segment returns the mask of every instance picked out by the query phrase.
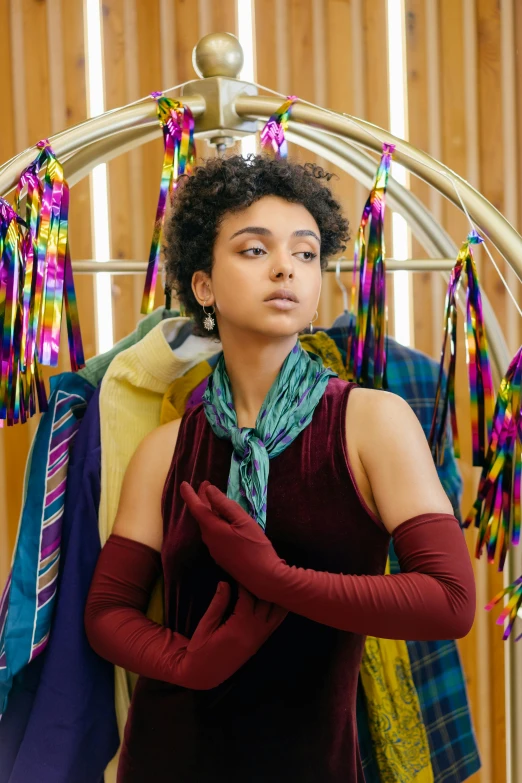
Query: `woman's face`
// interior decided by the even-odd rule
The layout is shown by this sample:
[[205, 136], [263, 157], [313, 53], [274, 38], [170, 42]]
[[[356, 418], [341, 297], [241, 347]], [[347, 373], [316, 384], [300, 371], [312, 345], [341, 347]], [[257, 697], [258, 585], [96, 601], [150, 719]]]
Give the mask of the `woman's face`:
[[211, 279], [202, 272], [194, 273], [193, 290], [200, 303], [207, 299], [207, 307], [215, 306], [221, 336], [230, 328], [244, 330], [275, 337], [289, 336], [298, 333], [314, 318], [321, 290], [320, 235], [316, 222], [303, 205], [291, 203], [277, 196], [266, 196], [241, 212], [225, 214], [215, 244]]

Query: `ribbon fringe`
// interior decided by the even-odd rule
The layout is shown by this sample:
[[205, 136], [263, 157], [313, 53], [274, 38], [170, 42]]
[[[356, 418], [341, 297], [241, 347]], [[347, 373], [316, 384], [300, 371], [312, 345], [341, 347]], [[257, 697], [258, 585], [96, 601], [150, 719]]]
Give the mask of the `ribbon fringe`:
[[[364, 208], [355, 243], [350, 311], [354, 317], [354, 325], [348, 340], [347, 360], [349, 376], [361, 384], [381, 389], [386, 387], [386, 346], [387, 324], [386, 283], [384, 223], [386, 192], [394, 145], [384, 144], [382, 155], [373, 186]], [[365, 233], [368, 227], [368, 241], [367, 245]]]
[[[508, 639], [512, 631], [515, 620], [522, 605], [522, 575], [510, 585], [495, 596], [490, 603], [486, 605], [485, 609], [489, 611], [507, 595], [509, 596], [509, 600], [496, 621], [496, 624], [503, 626], [506, 620], [507, 620], [503, 636], [504, 641]], [[517, 643], [522, 637], [522, 633], [514, 639]]]
[[151, 95], [157, 102], [158, 119], [163, 131], [164, 145], [164, 155], [159, 196], [144, 288], [141, 310], [142, 315], [150, 313], [154, 306], [156, 282], [160, 256], [161, 240], [168, 198], [176, 188], [179, 177], [184, 174], [192, 174], [196, 153], [194, 137], [194, 119], [191, 110], [179, 101], [165, 97], [160, 91]]
[[522, 346], [511, 362], [505, 376], [501, 381], [494, 412], [489, 445], [481, 475], [476, 500], [465, 521], [466, 528], [472, 524], [478, 528], [476, 547], [476, 557], [480, 558], [485, 546], [488, 560], [491, 564], [499, 555], [498, 570], [502, 572], [509, 547], [517, 545], [520, 540], [521, 522], [522, 434], [521, 394], [522, 372]]
[[43, 380], [38, 368], [39, 363], [54, 367], [58, 362], [62, 309], [65, 302], [72, 370], [77, 370], [85, 364], [68, 242], [69, 187], [63, 175], [63, 169], [46, 139], [37, 144], [39, 152], [35, 160], [21, 174], [15, 194], [14, 209], [5, 201], [0, 201], [0, 329], [2, 333], [0, 395], [0, 427], [5, 420], [8, 425], [23, 422], [36, 413], [38, 403], [40, 411], [47, 410], [47, 398]]
[[[473, 230], [462, 245], [450, 277], [446, 296], [443, 340], [437, 390], [429, 442], [437, 464], [442, 464], [444, 456], [448, 410], [450, 414], [455, 456], [460, 458], [460, 446], [455, 404], [455, 375], [457, 351], [457, 298], [464, 272], [467, 277], [466, 310], [466, 353], [471, 404], [471, 418], [473, 465], [481, 467], [484, 463], [486, 445], [491, 433], [493, 405], [493, 388], [479, 283], [471, 246], [479, 244], [484, 240]], [[450, 344], [448, 371], [445, 386], [443, 391], [448, 340]]]
[[260, 133], [260, 142], [263, 149], [271, 149], [277, 159], [286, 158], [288, 154], [288, 147], [285, 134], [288, 128], [288, 122], [292, 108], [298, 99], [297, 96], [291, 95], [287, 99], [274, 114], [272, 114]]

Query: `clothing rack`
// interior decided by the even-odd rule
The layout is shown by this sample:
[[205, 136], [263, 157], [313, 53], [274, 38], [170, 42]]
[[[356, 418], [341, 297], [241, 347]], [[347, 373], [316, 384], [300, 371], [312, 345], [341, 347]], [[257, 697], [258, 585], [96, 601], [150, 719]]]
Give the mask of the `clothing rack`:
[[[91, 274], [108, 273], [116, 275], [131, 274], [145, 274], [147, 267], [147, 262], [138, 260], [111, 260], [106, 261], [82, 260], [72, 262], [73, 272], [77, 274]], [[404, 271], [429, 272], [443, 271], [449, 273], [455, 264], [455, 260], [449, 258], [411, 259], [406, 260], [386, 259], [387, 272]], [[339, 267], [339, 271], [344, 272], [353, 271], [354, 261], [341, 256]], [[330, 262], [325, 271], [336, 273], [338, 266], [337, 262]]]

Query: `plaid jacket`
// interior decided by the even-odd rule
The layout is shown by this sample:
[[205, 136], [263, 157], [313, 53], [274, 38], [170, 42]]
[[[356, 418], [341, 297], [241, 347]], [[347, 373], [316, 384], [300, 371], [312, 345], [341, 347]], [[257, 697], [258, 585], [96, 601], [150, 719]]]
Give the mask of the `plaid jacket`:
[[[435, 783], [459, 783], [467, 779], [480, 768], [480, 759], [473, 729], [462, 666], [455, 640], [430, 642], [407, 642], [413, 677], [417, 691], [430, 746], [431, 758]], [[417, 416], [427, 437], [430, 430], [438, 377], [439, 364], [424, 354], [404, 346], [389, 338], [387, 342], [387, 390], [405, 398]], [[379, 783], [380, 779], [372, 748], [363, 694], [360, 686], [357, 705], [360, 752], [367, 783]], [[451, 446], [451, 433], [449, 430], [443, 464], [437, 468], [440, 479], [453, 506], [455, 515], [460, 519], [460, 501], [462, 484]], [[338, 320], [332, 328], [323, 330], [333, 339], [345, 360], [348, 335], [347, 325], [340, 325]], [[392, 546], [390, 552], [391, 573], [397, 573], [400, 569]]]

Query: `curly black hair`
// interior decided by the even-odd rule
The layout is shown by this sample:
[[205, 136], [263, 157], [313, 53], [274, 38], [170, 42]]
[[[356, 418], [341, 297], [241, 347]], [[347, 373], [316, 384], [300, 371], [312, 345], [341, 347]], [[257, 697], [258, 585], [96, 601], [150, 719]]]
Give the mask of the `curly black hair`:
[[[180, 177], [164, 230], [165, 241], [164, 252], [167, 289], [175, 292], [186, 313], [194, 319], [197, 333], [209, 335], [203, 328], [204, 313], [191, 290], [192, 275], [199, 270], [211, 275], [214, 245], [222, 219], [226, 213], [241, 211], [265, 196], [278, 196], [290, 202], [302, 204], [314, 218], [320, 231], [321, 241], [321, 269], [325, 269], [330, 258], [345, 249], [349, 236], [349, 225], [338, 202], [323, 181], [329, 181], [333, 175], [312, 163], [300, 164], [284, 159], [274, 159], [265, 155], [250, 155], [246, 157], [237, 155], [226, 158], [213, 158], [194, 168], [192, 175]], [[212, 335], [218, 337], [217, 323]]]

